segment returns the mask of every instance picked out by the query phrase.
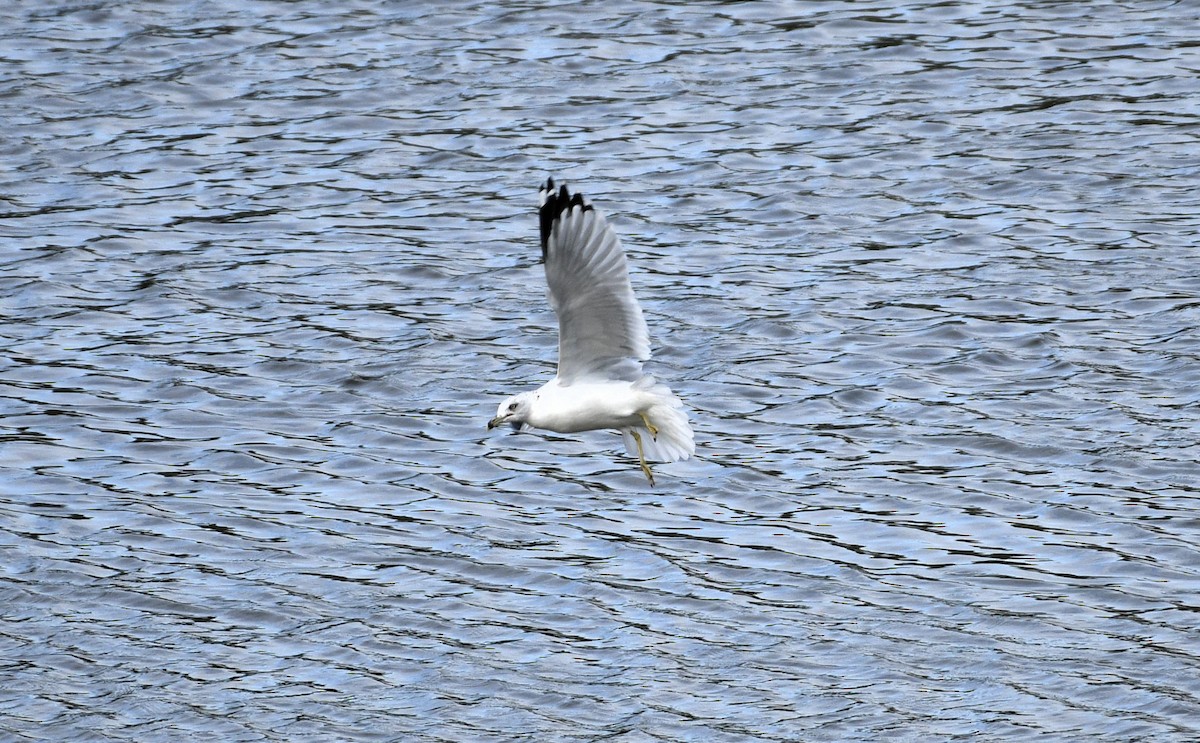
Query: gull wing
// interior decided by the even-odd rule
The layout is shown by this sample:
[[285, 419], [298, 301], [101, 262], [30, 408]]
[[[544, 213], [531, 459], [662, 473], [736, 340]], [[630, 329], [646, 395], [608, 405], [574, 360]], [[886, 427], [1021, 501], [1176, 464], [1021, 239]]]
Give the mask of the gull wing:
[[552, 178], [541, 189], [540, 223], [542, 254], [549, 288], [549, 300], [559, 320], [559, 351], [558, 378], [564, 385], [583, 380], [637, 380], [642, 377], [641, 362], [650, 357], [648, 329], [630, 283], [625, 256], [617, 236], [600, 213], [584, 202], [580, 193], [570, 194], [565, 185], [556, 191]]

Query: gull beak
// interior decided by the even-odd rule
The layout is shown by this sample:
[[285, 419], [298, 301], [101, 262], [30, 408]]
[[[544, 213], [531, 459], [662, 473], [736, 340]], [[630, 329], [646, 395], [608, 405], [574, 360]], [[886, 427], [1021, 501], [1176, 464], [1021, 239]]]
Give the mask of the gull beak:
[[499, 426], [504, 423], [505, 419], [503, 416], [497, 416], [490, 421], [487, 425], [487, 429], [491, 430]]

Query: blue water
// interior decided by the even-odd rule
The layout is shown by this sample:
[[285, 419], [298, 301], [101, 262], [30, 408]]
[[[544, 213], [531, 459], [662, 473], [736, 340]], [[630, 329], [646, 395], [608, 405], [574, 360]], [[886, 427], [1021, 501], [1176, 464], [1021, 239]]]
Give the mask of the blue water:
[[[1200, 83], [1193, 8], [1185, 3], [447, 3], [11, 3], [0, 11], [0, 496], [0, 740], [777, 741], [1190, 741], [1200, 736], [1200, 188]], [[657, 467], [653, 489], [613, 434], [507, 434], [483, 429], [501, 398], [552, 376], [557, 341], [538, 260], [535, 190], [548, 174], [586, 193], [621, 233], [655, 348], [651, 370], [686, 400], [698, 438], [696, 459]]]

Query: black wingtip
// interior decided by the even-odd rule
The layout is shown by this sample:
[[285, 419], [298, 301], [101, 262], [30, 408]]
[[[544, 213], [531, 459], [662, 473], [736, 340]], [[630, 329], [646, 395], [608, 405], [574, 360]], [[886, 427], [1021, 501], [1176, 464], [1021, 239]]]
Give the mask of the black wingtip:
[[549, 238], [556, 220], [560, 218], [562, 214], [577, 206], [583, 211], [592, 210], [592, 206], [584, 201], [583, 196], [578, 192], [571, 194], [565, 183], [556, 191], [553, 177], [548, 177], [541, 190], [544, 197], [539, 212], [540, 233], [542, 256], [545, 261]]

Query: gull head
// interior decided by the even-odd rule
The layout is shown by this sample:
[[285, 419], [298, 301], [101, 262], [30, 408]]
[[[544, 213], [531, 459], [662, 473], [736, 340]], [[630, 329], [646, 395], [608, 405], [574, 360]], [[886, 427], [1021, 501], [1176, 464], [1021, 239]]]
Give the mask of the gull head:
[[504, 400], [498, 407], [496, 416], [488, 424], [488, 429], [490, 430], [506, 423], [510, 424], [514, 431], [519, 431], [528, 418], [532, 406], [533, 394], [528, 392], [511, 396]]

